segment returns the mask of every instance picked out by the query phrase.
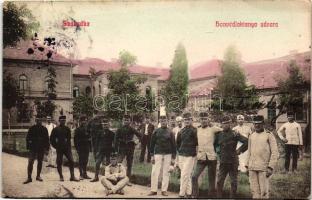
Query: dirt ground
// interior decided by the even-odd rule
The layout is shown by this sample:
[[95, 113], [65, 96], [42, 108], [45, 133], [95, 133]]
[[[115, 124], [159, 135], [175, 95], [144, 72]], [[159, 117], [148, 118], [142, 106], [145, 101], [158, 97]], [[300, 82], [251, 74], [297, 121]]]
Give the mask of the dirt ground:
[[[9, 154], [5, 153], [2, 153], [2, 197], [29, 198], [58, 198], [56, 197], [64, 198], [68, 197], [75, 198], [117, 198], [149, 198], [147, 195], [151, 189], [147, 187], [138, 185], [128, 186], [125, 187], [125, 195], [114, 195], [106, 196], [106, 191], [100, 182], [92, 183], [87, 180], [83, 180], [79, 182], [69, 182], [69, 171], [68, 167], [63, 167], [63, 172], [65, 181], [60, 183], [56, 168], [47, 168], [45, 161], [44, 163], [41, 177], [43, 178], [43, 182], [39, 182], [35, 180], [37, 163], [35, 162], [32, 176], [33, 182], [25, 185], [22, 183], [26, 180], [27, 174], [27, 159]], [[178, 197], [178, 194], [169, 192], [169, 197], [174, 198]], [[79, 170], [75, 167], [75, 176], [79, 177]], [[163, 198], [158, 191], [159, 194], [152, 198]], [[93, 178], [94, 173], [89, 172], [88, 175]]]

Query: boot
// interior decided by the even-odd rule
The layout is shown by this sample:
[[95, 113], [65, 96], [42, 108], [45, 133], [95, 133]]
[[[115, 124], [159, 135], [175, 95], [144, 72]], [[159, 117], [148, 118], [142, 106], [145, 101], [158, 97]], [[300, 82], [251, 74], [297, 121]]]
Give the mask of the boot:
[[33, 181], [32, 180], [31, 178], [27, 178], [27, 180], [23, 182], [23, 184], [27, 184]]
[[98, 176], [96, 174], [95, 178], [90, 181], [91, 182], [98, 182], [99, 180]]
[[39, 175], [38, 177], [37, 175], [36, 180], [42, 182], [43, 180]]
[[83, 176], [84, 179], [90, 179], [92, 178], [88, 176], [86, 172]]

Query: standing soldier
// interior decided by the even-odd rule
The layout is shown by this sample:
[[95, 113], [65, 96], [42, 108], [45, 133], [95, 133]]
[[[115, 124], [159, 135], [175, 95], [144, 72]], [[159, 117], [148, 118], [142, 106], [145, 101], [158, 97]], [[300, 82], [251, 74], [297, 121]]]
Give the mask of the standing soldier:
[[89, 155], [89, 153], [91, 149], [91, 138], [87, 130], [86, 124], [87, 122], [86, 116], [81, 116], [80, 119], [80, 126], [76, 129], [75, 130], [74, 140], [74, 144], [78, 154], [79, 160], [79, 166], [80, 176], [80, 180], [86, 179], [90, 179], [90, 178], [87, 174], [87, 166]]
[[151, 182], [151, 191], [148, 195], [150, 196], [157, 195], [158, 185], [158, 179], [162, 167], [162, 179], [161, 194], [164, 196], [168, 196], [167, 191], [169, 183], [169, 171], [170, 165], [174, 165], [174, 161], [176, 153], [176, 149], [174, 136], [172, 132], [167, 128], [167, 119], [165, 115], [160, 117], [161, 128], [156, 129], [152, 136], [151, 141], [151, 146], [150, 150], [152, 157], [152, 161], [153, 167], [152, 165]]
[[192, 118], [191, 113], [184, 113], [183, 115], [184, 123], [185, 127], [178, 133], [177, 140], [177, 149], [179, 156], [179, 167], [181, 170], [180, 188], [179, 197], [184, 198], [186, 194], [188, 196], [186, 197], [191, 197], [192, 191], [192, 179], [191, 179], [193, 168], [194, 166], [197, 153], [198, 140], [197, 135], [197, 130], [192, 124]]
[[246, 168], [248, 169], [250, 186], [253, 198], [261, 199], [264, 198], [269, 198], [269, 179], [273, 173], [273, 170], [277, 163], [278, 155], [278, 151], [277, 144], [275, 138], [273, 134], [269, 132], [264, 130], [263, 123], [264, 125], [264, 120], [263, 116], [257, 115], [254, 119], [255, 132], [250, 135], [248, 145], [247, 157]]
[[214, 126], [209, 127], [208, 112], [202, 112], [198, 115], [200, 116], [201, 126], [197, 128], [198, 140], [198, 146], [197, 163], [192, 177], [193, 193], [193, 197], [197, 198], [199, 192], [198, 179], [201, 174], [207, 165], [208, 168], [208, 172], [209, 186], [208, 193], [212, 195], [215, 190], [215, 184], [217, 160], [217, 156], [214, 147], [215, 136], [218, 132], [223, 130], [221, 128]]
[[[47, 167], [51, 167], [55, 168], [56, 160], [56, 150], [52, 147], [51, 147], [48, 154], [48, 163]], [[47, 116], [47, 124], [44, 126], [46, 127], [48, 131], [49, 137], [51, 136], [52, 131], [56, 126], [55, 124], [51, 122], [51, 116]]]
[[[131, 176], [131, 173], [133, 160], [133, 156], [135, 147], [134, 135], [136, 135], [141, 141], [141, 135], [135, 129], [130, 126], [130, 116], [126, 114], [126, 115], [123, 116], [123, 126], [116, 131], [114, 145], [115, 151], [119, 152], [118, 153], [118, 162], [121, 163], [124, 159], [126, 156], [127, 166], [127, 176], [130, 180]], [[128, 185], [131, 186], [130, 182]]]
[[[231, 180], [231, 185], [230, 198], [234, 198], [236, 194], [237, 188], [238, 165], [239, 163], [238, 159], [238, 155], [247, 150], [248, 146], [248, 140], [244, 137], [237, 133], [231, 129], [231, 123], [232, 121], [230, 117], [226, 116], [222, 118], [222, 125], [223, 131], [217, 133], [216, 138], [214, 144], [220, 148], [220, 162], [217, 185], [217, 196], [219, 199], [222, 195], [223, 186], [226, 177], [228, 173]], [[236, 150], [237, 145], [238, 141], [242, 142], [244, 144]]]
[[[284, 123], [278, 130], [278, 134], [281, 139], [285, 142], [285, 168], [286, 172], [289, 172], [290, 158], [291, 154], [293, 159], [292, 162], [292, 171], [296, 173], [297, 167], [297, 163], [299, 156], [299, 147], [302, 147], [303, 143], [301, 126], [294, 120], [294, 114], [292, 113], [288, 113], [288, 122]], [[284, 134], [285, 136], [282, 135]]]
[[109, 121], [105, 116], [102, 120], [101, 124], [101, 128], [99, 129], [95, 135], [95, 139], [93, 145], [93, 149], [95, 153], [95, 160], [96, 164], [95, 168], [95, 176], [93, 180], [91, 180], [91, 182], [95, 182], [99, 181], [99, 173], [101, 164], [105, 159], [105, 166], [109, 165], [110, 164], [110, 160], [111, 154], [113, 150], [113, 144], [115, 133], [110, 130], [109, 129]]
[[57, 169], [60, 177], [60, 181], [64, 181], [62, 171], [63, 155], [65, 155], [69, 163], [70, 175], [70, 181], [80, 181], [74, 177], [74, 163], [71, 148], [71, 131], [69, 127], [65, 126], [66, 120], [66, 116], [61, 116], [60, 115], [59, 120], [60, 125], [53, 129], [50, 139], [50, 142], [52, 146], [56, 149], [57, 155]]
[[36, 158], [37, 160], [37, 173], [36, 180], [40, 181], [44, 181], [43, 180], [40, 176], [40, 175], [42, 168], [42, 163], [44, 155], [44, 153], [48, 151], [50, 146], [49, 142], [49, 138], [48, 131], [43, 125], [42, 127], [42, 121], [41, 116], [37, 115], [36, 118], [36, 124], [31, 127], [30, 128], [26, 137], [26, 146], [29, 151], [28, 168], [27, 166], [28, 177], [26, 181], [23, 183], [26, 184], [32, 182], [32, 175], [33, 165]]
[[150, 149], [150, 144], [151, 136], [154, 130], [154, 126], [150, 121], [150, 120], [149, 116], [146, 116], [145, 121], [146, 122], [142, 124], [140, 128], [142, 136], [140, 160], [140, 162], [144, 162], [144, 159], [146, 151], [147, 150], [147, 160], [148, 164], [151, 160], [151, 157], [149, 149]]
[[[246, 125], [244, 125], [244, 116], [242, 115], [238, 115], [237, 118], [237, 124], [239, 124], [232, 129], [237, 132], [241, 135], [247, 138], [248, 140], [250, 133], [251, 135], [252, 131], [250, 127]], [[241, 172], [245, 172], [248, 170], [245, 167], [246, 163], [247, 153], [247, 151], [239, 155], [239, 169]], [[243, 144], [239, 142], [237, 146], [237, 149]]]

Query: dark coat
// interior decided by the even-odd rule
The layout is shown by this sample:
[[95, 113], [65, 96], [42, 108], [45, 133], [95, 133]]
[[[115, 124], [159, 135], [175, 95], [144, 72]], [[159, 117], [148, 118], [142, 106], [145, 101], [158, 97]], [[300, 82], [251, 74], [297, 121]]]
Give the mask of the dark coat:
[[117, 130], [115, 135], [114, 142], [114, 147], [115, 151], [119, 152], [119, 150], [126, 149], [128, 149], [128, 147], [135, 147], [134, 136], [135, 134], [139, 139], [141, 142], [142, 135], [133, 128], [130, 126], [123, 126]]
[[74, 144], [77, 151], [78, 152], [82, 151], [83, 152], [90, 152], [91, 150], [91, 137], [89, 133], [87, 131], [87, 127], [80, 126], [75, 130], [74, 139]]
[[66, 150], [71, 149], [71, 130], [66, 126], [57, 126], [57, 127], [53, 129], [50, 138], [50, 142], [53, 147], [57, 150]]
[[43, 151], [49, 150], [50, 146], [49, 139], [48, 131], [44, 126], [40, 125], [33, 125], [33, 126], [29, 128], [28, 133], [26, 137], [26, 148], [31, 151], [40, 152], [45, 152]]
[[[149, 123], [151, 124], [149, 124], [147, 130], [148, 128], [147, 133], [148, 131], [148, 137], [151, 138], [151, 136], [153, 133], [155, 128], [153, 124]], [[139, 129], [142, 136], [142, 138], [143, 138], [145, 134], [144, 135], [145, 131], [145, 125], [147, 124], [143, 124], [139, 127], [141, 128]]]
[[113, 143], [115, 135], [115, 133], [108, 129], [105, 129], [101, 128], [96, 132], [95, 139], [93, 145], [94, 152], [112, 151], [113, 147]]

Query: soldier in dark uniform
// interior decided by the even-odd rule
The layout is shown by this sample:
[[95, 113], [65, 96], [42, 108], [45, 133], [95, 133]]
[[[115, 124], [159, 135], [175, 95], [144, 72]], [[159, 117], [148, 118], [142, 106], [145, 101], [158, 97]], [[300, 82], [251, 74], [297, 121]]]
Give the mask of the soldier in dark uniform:
[[154, 126], [150, 121], [150, 120], [149, 116], [146, 116], [145, 121], [140, 127], [141, 132], [142, 136], [140, 160], [140, 162], [144, 162], [144, 158], [147, 150], [147, 160], [148, 164], [151, 160], [151, 157], [149, 149], [150, 149], [150, 146], [151, 136], [154, 130]]
[[26, 145], [29, 152], [28, 168], [27, 169], [28, 173], [28, 177], [26, 181], [23, 183], [26, 184], [32, 182], [32, 175], [33, 165], [36, 158], [37, 160], [37, 173], [36, 180], [41, 181], [43, 181], [40, 175], [42, 168], [42, 163], [45, 151], [46, 152], [48, 152], [49, 148], [50, 148], [48, 130], [43, 126], [42, 125], [42, 121], [41, 116], [37, 115], [36, 118], [36, 124], [31, 127], [30, 128], [26, 137]]
[[[215, 139], [214, 146], [219, 146], [220, 150], [220, 163], [218, 176], [217, 180], [217, 196], [219, 199], [222, 195], [223, 186], [226, 177], [228, 173], [231, 180], [231, 185], [230, 198], [234, 198], [236, 194], [237, 188], [238, 165], [239, 165], [238, 155], [242, 153], [247, 150], [248, 146], [248, 139], [236, 132], [231, 129], [231, 123], [232, 121], [230, 117], [226, 116], [222, 118], [222, 125], [223, 131], [218, 132]], [[236, 150], [237, 145], [238, 141], [244, 143]]]
[[95, 182], [99, 181], [99, 177], [98, 177], [100, 169], [101, 164], [105, 159], [105, 164], [106, 166], [110, 164], [110, 157], [113, 150], [113, 144], [115, 133], [110, 130], [109, 129], [109, 121], [107, 118], [103, 118], [101, 124], [101, 128], [97, 130], [96, 134], [95, 132], [95, 137], [93, 145], [93, 150], [95, 154], [95, 159], [96, 165], [95, 176], [93, 180], [91, 180], [91, 182]]
[[[127, 164], [127, 175], [130, 180], [131, 175], [131, 171], [132, 167], [133, 157], [135, 146], [134, 135], [136, 135], [141, 141], [141, 137], [140, 133], [130, 126], [130, 116], [128, 115], [124, 115], [123, 120], [123, 126], [116, 131], [115, 139], [114, 144], [115, 151], [118, 152], [118, 162], [121, 163], [126, 156]], [[130, 185], [132, 184], [127, 184]]]
[[91, 149], [91, 139], [90, 135], [87, 131], [86, 122], [87, 124], [86, 117], [87, 116], [81, 116], [80, 119], [80, 126], [76, 129], [75, 130], [74, 140], [74, 144], [78, 154], [79, 160], [79, 166], [80, 176], [80, 180], [87, 179], [91, 179], [87, 174], [87, 166], [89, 155], [89, 153]]
[[65, 126], [66, 118], [66, 116], [61, 116], [60, 115], [59, 120], [60, 125], [53, 129], [52, 134], [51, 132], [50, 142], [52, 146], [56, 149], [57, 155], [57, 169], [60, 177], [60, 181], [64, 181], [62, 170], [63, 155], [65, 155], [69, 163], [70, 175], [70, 181], [80, 181], [74, 177], [74, 163], [71, 148], [71, 131], [69, 127]]

